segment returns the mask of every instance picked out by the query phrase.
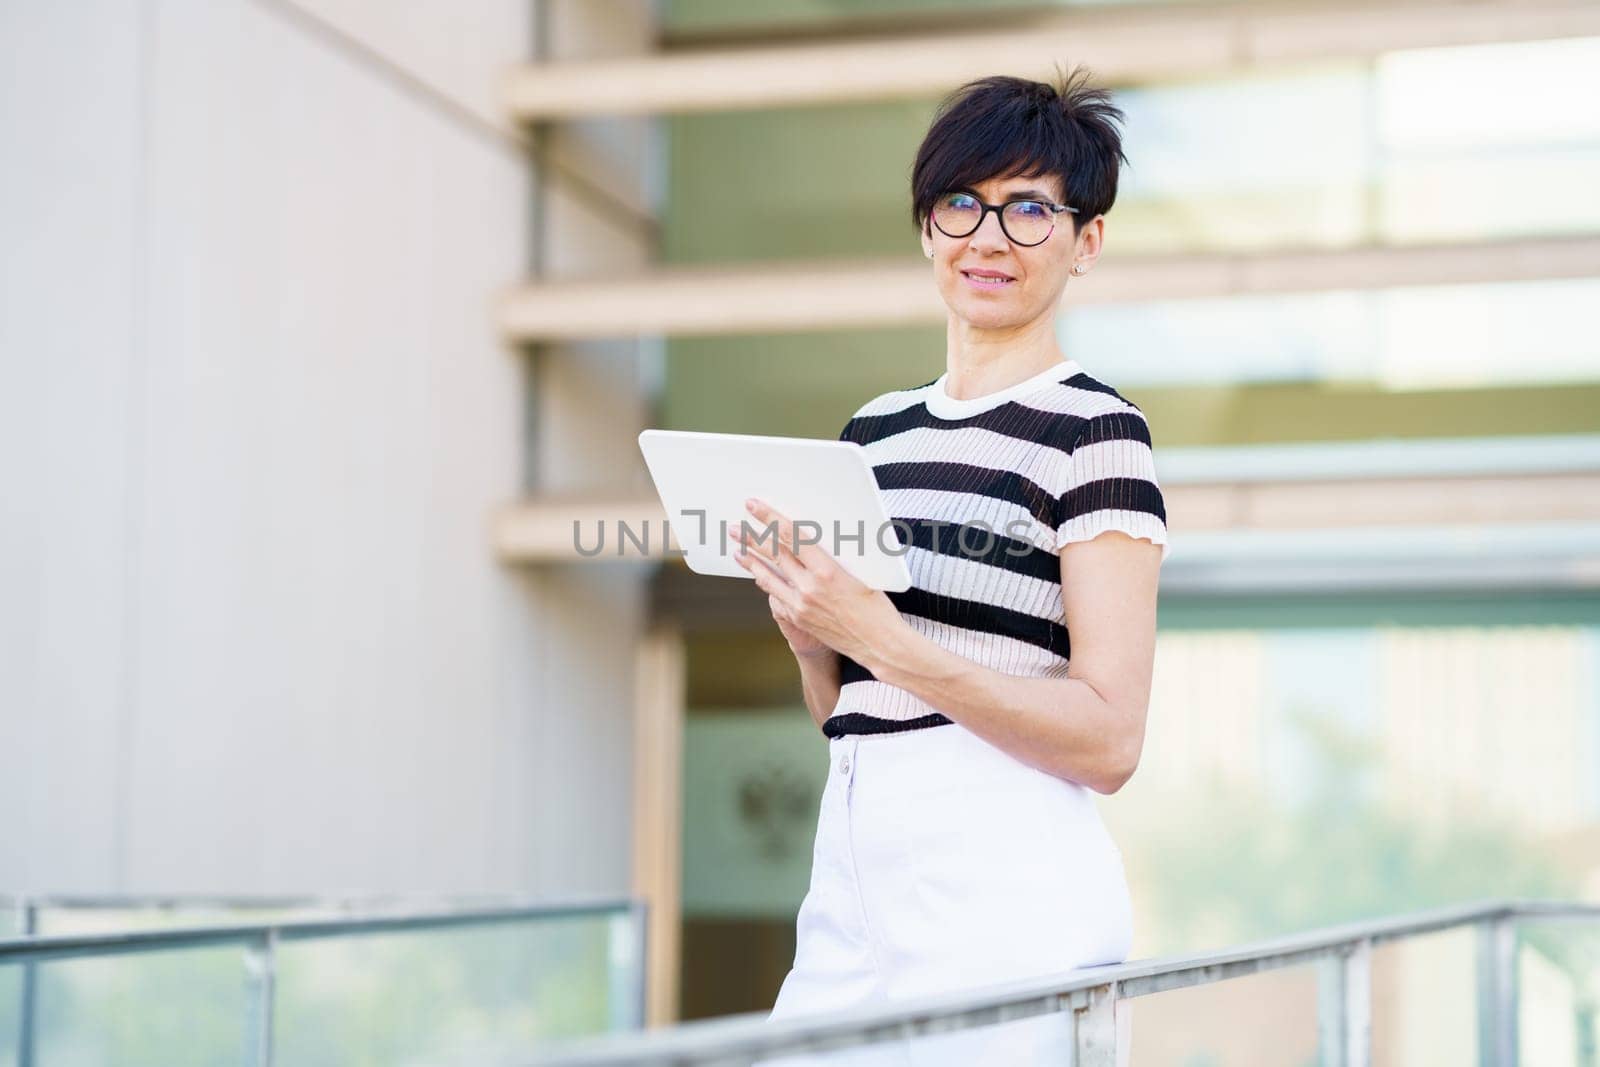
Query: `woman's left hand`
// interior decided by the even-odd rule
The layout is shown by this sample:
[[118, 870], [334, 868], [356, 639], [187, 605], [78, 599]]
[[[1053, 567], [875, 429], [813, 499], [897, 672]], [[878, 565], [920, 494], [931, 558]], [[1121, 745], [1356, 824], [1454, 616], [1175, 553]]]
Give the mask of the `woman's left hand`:
[[755, 521], [756, 530], [741, 529], [734, 534], [742, 547], [734, 556], [752, 574], [759, 588], [780, 603], [774, 613], [783, 612], [788, 619], [835, 650], [868, 667], [896, 629], [907, 625], [884, 591], [872, 589], [854, 577], [816, 543], [798, 543], [791, 520], [755, 497], [745, 503]]

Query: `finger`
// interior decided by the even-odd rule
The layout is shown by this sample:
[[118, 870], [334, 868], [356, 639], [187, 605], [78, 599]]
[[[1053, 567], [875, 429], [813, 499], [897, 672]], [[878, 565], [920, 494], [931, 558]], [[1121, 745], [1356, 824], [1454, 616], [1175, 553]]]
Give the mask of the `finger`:
[[[825, 573], [832, 560], [824, 553], [815, 562], [815, 568], [807, 562], [806, 558], [796, 555], [787, 544], [780, 541], [775, 547], [770, 538], [757, 546], [750, 537], [746, 537], [745, 543], [750, 545], [750, 555], [763, 565], [777, 572], [787, 584], [799, 591], [809, 593], [815, 588], [817, 573]], [[815, 546], [802, 546], [802, 552], [808, 548], [814, 551]]]
[[733, 556], [738, 563], [747, 570], [764, 590], [770, 585], [788, 587], [788, 582], [773, 560], [762, 553], [750, 550], [741, 546], [734, 551]]
[[760, 525], [751, 535], [763, 552], [770, 554], [792, 537], [792, 529], [788, 517], [758, 498], [751, 498], [747, 502], [746, 509]]
[[787, 587], [794, 587], [797, 575], [793, 569], [795, 565], [791, 557], [785, 558], [782, 553], [776, 558], [759, 551], [747, 550], [742, 554], [752, 569], [758, 569], [772, 576], [775, 581]]
[[775, 525], [768, 526], [765, 522], [757, 529], [752, 529], [749, 521], [742, 521], [736, 536], [737, 541], [753, 556], [783, 572], [785, 567], [804, 566], [784, 544], [782, 530]]
[[[833, 556], [820, 546], [821, 528], [808, 529], [806, 538], [800, 537], [797, 524], [786, 515], [767, 504], [759, 498], [752, 498], [751, 511], [764, 523], [771, 522], [776, 532], [776, 538], [769, 537], [768, 542], [775, 540], [781, 554], [786, 554], [796, 567], [805, 568], [819, 574], [827, 573], [839, 568]], [[816, 527], [816, 523], [809, 523], [808, 527]]]
[[792, 568], [803, 568], [811, 564], [816, 550], [815, 542], [808, 541], [800, 544], [793, 522], [786, 515], [757, 498], [752, 498], [746, 509], [760, 522], [760, 529], [748, 537], [762, 553], [778, 560], [787, 561]]
[[738, 533], [740, 539], [750, 550], [769, 557], [775, 556], [783, 541], [782, 519], [766, 508], [747, 505], [747, 516], [741, 517]]
[[769, 595], [769, 601], [775, 599], [789, 615], [793, 615], [795, 606], [792, 600], [794, 592], [791, 586], [767, 566], [749, 561], [747, 565], [759, 589]]
[[774, 595], [768, 594], [769, 609], [776, 620], [787, 623], [793, 623], [793, 618], [788, 608]]

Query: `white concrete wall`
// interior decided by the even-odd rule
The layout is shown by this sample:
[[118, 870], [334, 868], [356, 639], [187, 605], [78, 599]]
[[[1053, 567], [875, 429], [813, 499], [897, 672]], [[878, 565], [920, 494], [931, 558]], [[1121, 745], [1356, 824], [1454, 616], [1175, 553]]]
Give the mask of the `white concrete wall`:
[[525, 269], [532, 185], [527, 165], [487, 133], [407, 84], [414, 77], [496, 125], [495, 79], [534, 48], [530, 0], [298, 0], [299, 5], [409, 73], [388, 75], [298, 18], [286, 0], [67, 0], [0, 5], [0, 536], [0, 891], [438, 891], [625, 892], [628, 882], [630, 633], [640, 611], [636, 576], [604, 570], [584, 581], [592, 612], [575, 613], [566, 577], [508, 572], [493, 559], [486, 535], [489, 510], [516, 495], [522, 479], [524, 359], [498, 341], [492, 300]]

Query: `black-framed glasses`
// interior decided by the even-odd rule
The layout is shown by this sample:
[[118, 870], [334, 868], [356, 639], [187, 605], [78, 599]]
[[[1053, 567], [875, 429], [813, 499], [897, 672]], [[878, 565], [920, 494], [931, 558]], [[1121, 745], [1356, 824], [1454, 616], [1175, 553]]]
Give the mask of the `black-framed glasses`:
[[1011, 200], [1003, 204], [990, 204], [965, 191], [956, 190], [942, 194], [935, 202], [931, 216], [934, 225], [947, 236], [954, 238], [966, 237], [978, 229], [989, 211], [997, 212], [1002, 229], [1008, 239], [1019, 245], [1032, 246], [1046, 241], [1053, 231], [1056, 215], [1062, 212], [1077, 213], [1076, 208], [1047, 201], [1028, 199]]

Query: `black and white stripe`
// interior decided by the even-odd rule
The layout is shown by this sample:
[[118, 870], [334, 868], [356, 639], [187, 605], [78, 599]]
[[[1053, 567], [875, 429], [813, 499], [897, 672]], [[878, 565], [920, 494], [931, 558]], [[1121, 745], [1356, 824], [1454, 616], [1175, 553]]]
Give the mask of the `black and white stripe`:
[[[993, 395], [960, 402], [944, 394], [943, 379], [880, 395], [858, 409], [839, 436], [863, 445], [892, 516], [910, 538], [906, 554], [913, 587], [888, 596], [913, 628], [949, 650], [1006, 674], [1064, 677], [1071, 652], [1061, 599], [1060, 547], [1113, 529], [1153, 541], [1168, 553], [1165, 507], [1156, 474], [1148, 425], [1137, 407], [1068, 360]], [[824, 734], [887, 733], [946, 724], [951, 720], [905, 690], [880, 682], [850, 657], [841, 657], [841, 697], [824, 726]]]

